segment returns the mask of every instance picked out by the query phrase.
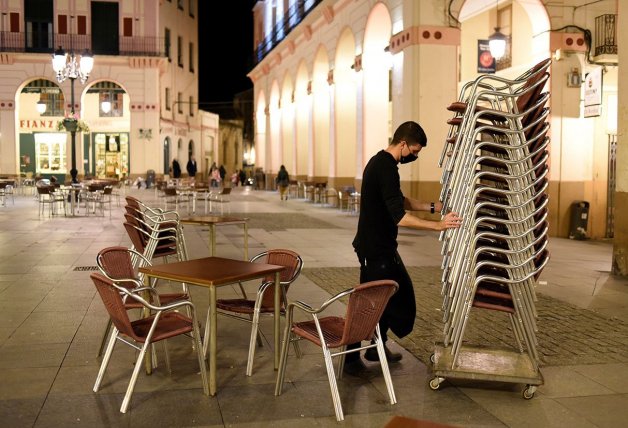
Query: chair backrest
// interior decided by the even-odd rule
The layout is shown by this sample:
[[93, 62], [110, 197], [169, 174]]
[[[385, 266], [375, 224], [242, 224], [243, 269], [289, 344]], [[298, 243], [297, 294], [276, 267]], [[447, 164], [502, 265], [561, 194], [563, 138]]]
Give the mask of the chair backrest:
[[164, 195], [169, 196], [176, 196], [177, 194], [176, 188], [172, 187], [166, 187], [162, 190], [164, 191]]
[[131, 250], [125, 247], [119, 246], [113, 246], [102, 249], [97, 255], [97, 265], [103, 274], [112, 279], [119, 279], [136, 278], [136, 274], [133, 265], [131, 257]]
[[[287, 267], [280, 274], [280, 281], [286, 294], [289, 287], [298, 277], [303, 267], [303, 260], [298, 254], [293, 251], [285, 249], [272, 249], [257, 255], [252, 260], [257, 262], [283, 266]], [[269, 307], [274, 307], [274, 287], [269, 287], [263, 296], [262, 305]], [[274, 274], [266, 277], [263, 281], [268, 282], [274, 281]], [[284, 296], [281, 296], [282, 306], [285, 306]]]
[[232, 189], [229, 187], [225, 187], [221, 190], [220, 194], [223, 195], [228, 195], [230, 194]]
[[111, 186], [105, 186], [103, 190], [103, 194], [106, 195], [111, 195], [113, 190], [113, 187]]
[[365, 283], [359, 285], [353, 289], [348, 302], [345, 320], [345, 325], [340, 345], [344, 345], [372, 339], [376, 327], [391, 296], [397, 291], [398, 285], [395, 281], [389, 280], [379, 280]]
[[140, 342], [142, 339], [135, 334], [121, 295], [119, 290], [113, 286], [113, 282], [100, 273], [93, 272], [90, 276], [114, 325], [121, 333]]
[[[139, 227], [138, 227], [133, 224], [127, 221], [123, 223], [123, 224], [131, 242], [137, 251], [143, 254], [146, 248], [146, 239], [145, 235], [141, 232]], [[127, 215], [125, 213], [125, 218]]]
[[125, 199], [128, 205], [134, 208], [139, 211], [143, 210], [141, 208], [141, 206], [139, 200], [131, 196], [126, 196]]

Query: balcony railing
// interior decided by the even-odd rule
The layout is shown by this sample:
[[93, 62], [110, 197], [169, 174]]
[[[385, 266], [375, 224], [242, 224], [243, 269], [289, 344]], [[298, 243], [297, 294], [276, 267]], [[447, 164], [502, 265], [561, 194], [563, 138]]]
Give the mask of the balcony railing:
[[322, 0], [297, 0], [284, 14], [283, 18], [276, 23], [271, 32], [257, 47], [254, 51], [253, 60], [253, 66], [262, 61], [264, 57], [288, 35], [316, 6], [322, 2]]
[[105, 41], [101, 40], [94, 40], [91, 35], [61, 34], [51, 34], [45, 35], [21, 32], [15, 32], [1, 31], [0, 36], [0, 52], [15, 52], [22, 53], [26, 52], [47, 53], [53, 53], [59, 46], [66, 50], [73, 50], [77, 52], [90, 51], [94, 54], [101, 54], [131, 56], [164, 56], [165, 49], [164, 38], [156, 37], [145, 37], [139, 36], [127, 37], [121, 36], [115, 39]]
[[617, 20], [617, 15], [611, 14], [605, 14], [595, 18], [595, 56], [602, 55], [617, 55], [618, 53], [616, 28]]

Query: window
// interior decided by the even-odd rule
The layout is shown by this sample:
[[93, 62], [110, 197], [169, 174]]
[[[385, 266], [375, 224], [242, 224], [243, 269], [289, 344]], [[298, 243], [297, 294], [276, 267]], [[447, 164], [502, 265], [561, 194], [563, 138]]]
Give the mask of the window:
[[78, 15], [77, 18], [77, 34], [82, 35], [86, 35], [87, 33], [87, 29], [86, 16], [84, 15]]
[[190, 72], [194, 72], [194, 45], [193, 43], [189, 43], [189, 70]]
[[68, 34], [67, 15], [60, 14], [59, 16], [58, 14], [58, 34]]
[[166, 87], [165, 90], [165, 100], [166, 110], [170, 111], [171, 109], [171, 92], [170, 88]]
[[41, 88], [42, 92], [40, 94], [40, 101], [46, 104], [46, 110], [41, 116], [64, 116], [64, 98], [62, 94], [58, 88]]
[[182, 0], [177, 0], [178, 9], [182, 10], [184, 9], [183, 5], [184, 1]]
[[189, 114], [190, 116], [194, 116], [194, 99], [191, 95], [189, 98]]
[[164, 35], [164, 48], [165, 54], [168, 59], [169, 62], [171, 62], [171, 48], [170, 50], [171, 44], [170, 30], [169, 28], [165, 28]]
[[184, 113], [183, 112], [183, 97], [181, 92], [178, 92], [177, 96], [178, 112], [180, 114]]
[[178, 36], [177, 39], [177, 49], [178, 61], [178, 65], [179, 67], [183, 67], [183, 51], [182, 49], [183, 41], [181, 36]]
[[195, 15], [195, 4], [194, 0], [189, 0], [189, 15], [190, 17], [194, 17]]
[[[99, 117], [123, 117], [123, 94], [118, 92], [110, 91], [100, 91], [99, 94]], [[111, 103], [110, 111], [106, 112], [102, 110], [102, 103], [106, 101]]]
[[133, 22], [131, 17], [124, 17], [123, 20], [123, 36], [128, 37], [134, 36], [133, 35], [133, 29], [132, 31], [133, 26]]

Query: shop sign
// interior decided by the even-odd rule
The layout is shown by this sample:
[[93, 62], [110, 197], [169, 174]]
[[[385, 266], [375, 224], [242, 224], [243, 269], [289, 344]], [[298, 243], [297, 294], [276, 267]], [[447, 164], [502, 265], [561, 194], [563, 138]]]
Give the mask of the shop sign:
[[56, 131], [56, 126], [57, 120], [47, 119], [38, 119], [34, 120], [26, 119], [21, 119], [19, 126], [21, 130], [52, 130]]
[[477, 73], [495, 73], [496, 67], [495, 60], [491, 54], [489, 46], [489, 40], [478, 40], [477, 55]]
[[593, 69], [586, 75], [584, 85], [584, 117], [591, 117], [600, 116], [601, 112], [602, 96], [602, 67], [598, 67]]

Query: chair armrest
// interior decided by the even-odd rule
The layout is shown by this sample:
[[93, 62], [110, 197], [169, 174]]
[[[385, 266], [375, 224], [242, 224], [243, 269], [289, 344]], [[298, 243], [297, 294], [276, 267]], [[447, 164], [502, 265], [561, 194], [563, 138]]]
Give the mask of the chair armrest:
[[295, 307], [300, 309], [308, 313], [313, 314], [317, 314], [325, 310], [329, 306], [336, 301], [343, 297], [350, 295], [354, 290], [353, 288], [345, 290], [339, 293], [322, 303], [320, 307], [316, 309], [309, 305], [301, 301], [293, 301], [288, 304], [288, 309], [290, 310]]

